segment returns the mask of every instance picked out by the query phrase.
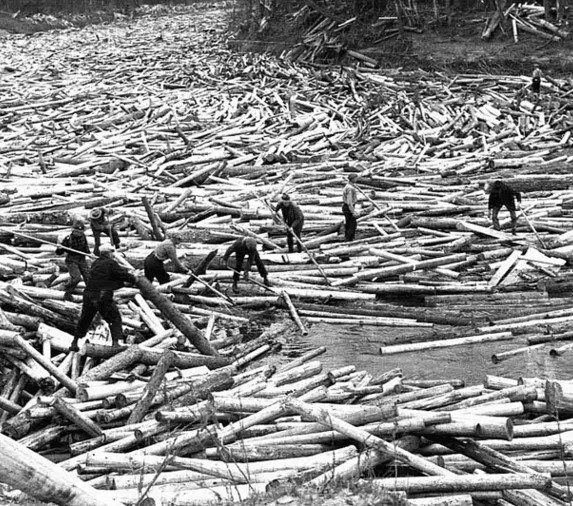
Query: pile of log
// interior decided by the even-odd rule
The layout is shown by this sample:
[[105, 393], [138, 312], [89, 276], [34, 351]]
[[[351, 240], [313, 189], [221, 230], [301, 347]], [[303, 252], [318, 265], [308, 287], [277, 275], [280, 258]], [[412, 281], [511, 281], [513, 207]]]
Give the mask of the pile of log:
[[[513, 38], [516, 43], [519, 41], [519, 31], [534, 35], [538, 37], [553, 41], [557, 41], [569, 38], [570, 33], [567, 29], [562, 27], [563, 13], [561, 10], [557, 13], [558, 24], [553, 23], [547, 17], [548, 11], [542, 6], [534, 4], [520, 3], [513, 3], [506, 9], [508, 2], [502, 1], [498, 3], [498, 8], [488, 21], [482, 33], [482, 39], [487, 40], [492, 36], [503, 21], [508, 19], [511, 23]], [[563, 9], [562, 5], [559, 9]]]
[[[565, 361], [570, 338], [573, 236], [571, 159], [572, 83], [544, 76], [541, 96], [527, 94], [528, 77], [381, 72], [365, 62], [352, 68], [320, 69], [261, 54], [237, 54], [225, 48], [221, 13], [198, 5], [171, 16], [144, 16], [133, 21], [2, 40], [5, 65], [0, 71], [0, 348], [2, 352], [0, 480], [50, 500], [74, 495], [78, 504], [136, 504], [142, 496], [183, 505], [216, 497], [241, 498], [286, 480], [319, 485], [335, 477], [359, 476], [378, 465], [408, 478], [381, 482], [385, 487], [427, 496], [429, 491], [469, 491], [474, 499], [490, 497], [518, 504], [555, 504], [565, 496], [556, 460], [566, 458], [571, 396], [567, 382], [508, 380], [467, 387], [457, 382], [420, 383], [393, 370], [376, 377], [353, 367], [324, 371], [313, 350], [288, 362], [276, 349], [287, 335], [309, 333], [318, 321], [342, 332], [348, 324], [393, 330], [381, 349], [382, 354], [497, 340], [513, 340], [516, 355], [543, 345]], [[170, 283], [152, 286], [140, 277], [137, 286], [116, 291], [127, 338], [120, 349], [109, 347], [106, 323], [95, 324], [77, 353], [68, 351], [81, 306], [82, 282], [70, 301], [64, 300], [65, 264], [55, 247], [76, 218], [86, 220], [94, 207], [105, 207], [122, 241], [117, 261], [136, 270], [166, 232], [181, 236], [180, 255], [190, 269], [208, 265], [206, 273], [195, 276], [172, 274]], [[222, 253], [237, 237], [256, 237], [273, 286], [265, 287], [255, 271], [237, 294], [228, 291], [233, 272], [221, 262]], [[508, 234], [509, 216], [502, 210], [500, 231], [491, 228], [483, 185], [500, 178], [524, 194], [516, 235]], [[273, 210], [282, 193], [288, 193], [305, 213], [302, 253], [287, 252], [284, 226]], [[344, 241], [341, 193], [350, 173], [358, 175], [359, 216], [356, 240]], [[258, 328], [271, 313], [294, 322], [294, 330]], [[44, 476], [59, 477], [55, 490], [41, 487]], [[115, 491], [94, 495], [92, 487]], [[41, 454], [61, 463], [54, 467]], [[31, 466], [39, 479], [29, 480]]]

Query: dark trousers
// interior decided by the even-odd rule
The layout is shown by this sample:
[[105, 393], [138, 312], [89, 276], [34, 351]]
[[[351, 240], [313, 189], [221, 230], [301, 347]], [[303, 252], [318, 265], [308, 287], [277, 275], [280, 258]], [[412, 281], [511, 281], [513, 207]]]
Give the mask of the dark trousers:
[[119, 236], [115, 229], [111, 227], [111, 229], [96, 230], [92, 229], [95, 244], [94, 249], [94, 254], [99, 256], [99, 251], [101, 243], [101, 235], [102, 233], [109, 236], [113, 245], [117, 249], [120, 245], [120, 241]]
[[[500, 230], [500, 226], [498, 216], [499, 212], [503, 206], [497, 206], [492, 208], [492, 221], [493, 225], [496, 230]], [[516, 211], [514, 207], [510, 208], [506, 206], [510, 214], [511, 220], [512, 232], [515, 233], [517, 220]]]
[[[250, 254], [248, 259], [245, 271], [250, 271], [251, 266], [254, 261], [256, 266], [261, 277], [266, 278], [268, 275], [266, 268], [261, 259], [257, 250], [252, 254]], [[236, 260], [235, 271], [233, 275], [233, 280], [235, 283], [239, 281], [240, 277], [240, 273], [242, 268], [245, 255], [245, 252], [237, 251], [236, 254]]]
[[[293, 231], [287, 230], [287, 242], [288, 248], [290, 253], [294, 252], [294, 240], [293, 233], [300, 239], [302, 239], [302, 232], [304, 221], [300, 220], [301, 221], [296, 221], [289, 225]], [[297, 251], [302, 253], [302, 248], [301, 244], [297, 240]]]
[[85, 290], [83, 296], [83, 301], [81, 314], [74, 333], [74, 343], [88, 332], [91, 323], [97, 312], [99, 312], [101, 316], [109, 325], [113, 343], [117, 343], [122, 336], [122, 320], [121, 315], [113, 299], [113, 291], [109, 290], [97, 291]]
[[342, 208], [343, 213], [345, 218], [345, 237], [346, 241], [354, 241], [357, 225], [357, 221], [355, 216], [351, 212], [349, 206], [345, 203], [343, 203]]
[[80, 281], [83, 279], [86, 284], [89, 276], [89, 270], [87, 262], [84, 256], [78, 259], [68, 257], [65, 261], [70, 277], [70, 278], [65, 284], [65, 289], [66, 293], [71, 294]]
[[535, 78], [532, 78], [532, 91], [537, 94], [540, 92], [540, 86], [541, 78], [537, 77], [533, 77]]
[[170, 281], [170, 277], [165, 269], [163, 261], [159, 260], [152, 252], [146, 258], [144, 262], [144, 274], [147, 279], [151, 282], [156, 278], [161, 285]]

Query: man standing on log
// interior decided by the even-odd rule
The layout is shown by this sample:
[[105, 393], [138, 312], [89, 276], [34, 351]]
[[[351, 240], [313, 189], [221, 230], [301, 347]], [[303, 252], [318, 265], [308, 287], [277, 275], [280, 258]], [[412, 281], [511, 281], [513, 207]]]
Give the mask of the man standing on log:
[[118, 249], [120, 245], [120, 240], [117, 232], [110, 222], [105, 209], [103, 208], [94, 208], [90, 213], [90, 224], [95, 243], [94, 252], [95, 255], [99, 256], [101, 240], [101, 233], [108, 235], [114, 247]]
[[266, 286], [271, 286], [266, 268], [261, 259], [256, 247], [257, 244], [255, 239], [248, 237], [244, 237], [238, 239], [228, 248], [223, 257], [223, 261], [227, 267], [228, 259], [232, 253], [235, 253], [236, 259], [236, 263], [233, 276], [233, 284], [232, 289], [234, 293], [239, 293], [238, 282], [240, 278], [240, 274], [245, 256], [247, 256], [247, 260], [244, 273], [244, 279], [248, 280], [251, 267], [254, 262]]
[[80, 318], [76, 327], [70, 351], [78, 351], [78, 340], [86, 334], [95, 315], [99, 312], [101, 316], [109, 325], [112, 339], [112, 345], [117, 346], [123, 334], [122, 321], [121, 315], [113, 298], [113, 291], [122, 287], [123, 283], [136, 284], [135, 276], [116, 262], [113, 257], [113, 250], [111, 246], [103, 245], [100, 250], [100, 256], [92, 265], [86, 288], [83, 295], [83, 303]]
[[168, 282], [171, 279], [165, 268], [164, 262], [170, 259], [177, 272], [183, 273], [187, 273], [188, 269], [179, 261], [177, 254], [176, 247], [181, 241], [180, 237], [172, 235], [159, 244], [146, 258], [144, 262], [144, 275], [151, 283], [156, 277], [161, 285]]
[[531, 85], [533, 93], [537, 94], [537, 96], [540, 92], [540, 88], [542, 73], [541, 69], [537, 66], [534, 69], [532, 76], [532, 81]]
[[357, 174], [350, 174], [348, 177], [348, 181], [343, 190], [342, 199], [343, 203], [341, 208], [345, 218], [345, 237], [346, 241], [354, 241], [357, 225], [357, 213], [356, 209], [357, 199], [357, 193], [354, 184], [357, 178]]
[[72, 293], [82, 278], [87, 285], [89, 274], [89, 268], [85, 257], [91, 253], [88, 244], [84, 231], [86, 225], [80, 220], [76, 220], [73, 224], [71, 233], [63, 239], [61, 246], [57, 246], [56, 253], [59, 254], [67, 253], [65, 263], [69, 273], [70, 278], [65, 285], [65, 289], [64, 300], [72, 301]]
[[281, 200], [275, 209], [275, 213], [281, 211], [283, 219], [287, 227], [287, 242], [289, 253], [294, 253], [294, 239], [293, 235], [297, 237], [297, 251], [302, 253], [302, 246], [300, 240], [302, 236], [302, 231], [304, 223], [304, 216], [302, 211], [298, 205], [291, 200], [289, 194], [283, 194]]
[[492, 219], [493, 225], [496, 230], [500, 230], [500, 226], [498, 218], [498, 213], [504, 205], [508, 209], [511, 218], [512, 234], [516, 235], [516, 225], [517, 221], [516, 210], [519, 210], [521, 201], [521, 193], [514, 190], [511, 187], [499, 180], [497, 180], [492, 183], [488, 183], [484, 189], [489, 196], [488, 205], [488, 217]]

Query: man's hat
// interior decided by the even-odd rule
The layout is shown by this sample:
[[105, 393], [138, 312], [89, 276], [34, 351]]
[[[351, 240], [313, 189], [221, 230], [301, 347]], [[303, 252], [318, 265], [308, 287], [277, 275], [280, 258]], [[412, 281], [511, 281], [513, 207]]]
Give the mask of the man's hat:
[[254, 238], [250, 237], [246, 237], [244, 240], [244, 242], [245, 246], [251, 249], [252, 248], [256, 248], [257, 242]]
[[103, 209], [101, 208], [94, 208], [90, 213], [90, 218], [96, 220], [102, 217], [103, 213]]
[[282, 193], [281, 199], [284, 201], [290, 201], [290, 196], [288, 194], [284, 193], [283, 195]]
[[85, 228], [84, 222], [80, 220], [75, 220], [72, 225], [72, 228], [78, 230], [84, 230]]

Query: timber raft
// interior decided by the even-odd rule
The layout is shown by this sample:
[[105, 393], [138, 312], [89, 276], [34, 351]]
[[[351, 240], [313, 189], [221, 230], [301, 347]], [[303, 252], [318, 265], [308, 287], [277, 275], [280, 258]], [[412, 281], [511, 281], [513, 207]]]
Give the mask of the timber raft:
[[[568, 378], [485, 378], [483, 384], [465, 385], [463, 378], [426, 381], [405, 377], [399, 369], [372, 374], [352, 366], [324, 371], [320, 347], [273, 364], [285, 336], [311, 332], [314, 322], [395, 328], [395, 336], [379, 350], [388, 354], [496, 340], [516, 340], [515, 350], [492, 358], [497, 361], [540, 347], [565, 361], [571, 348], [573, 219], [571, 128], [572, 82], [544, 77], [540, 97], [527, 93], [528, 76], [438, 75], [381, 70], [364, 58], [350, 68], [310, 66], [263, 54], [237, 53], [226, 48], [224, 12], [198, 6], [160, 15], [153, 11], [132, 21], [35, 35], [4, 37], [0, 77], [0, 331], [2, 379], [0, 395], [0, 481], [40, 499], [68, 505], [184, 505], [243, 499], [290, 483], [315, 485], [376, 473], [375, 482], [397, 498], [421, 506], [448, 498], [448, 504], [495, 503], [559, 505], [569, 501], [570, 445], [573, 434], [573, 386]], [[126, 345], [110, 348], [105, 324], [98, 325], [80, 343], [80, 353], [68, 351], [81, 305], [81, 283], [70, 301], [64, 299], [65, 265], [54, 246], [77, 218], [86, 220], [95, 207], [106, 207], [122, 241], [117, 259], [135, 270], [167, 231], [181, 236], [180, 255], [191, 269], [211, 258], [207, 271], [196, 278], [173, 273], [169, 284], [118, 289], [116, 296], [124, 318]], [[256, 237], [273, 286], [265, 288], [255, 271], [237, 294], [230, 292], [232, 272], [222, 266], [221, 255], [232, 241], [241, 236]], [[524, 194], [516, 235], [491, 228], [482, 184], [501, 178]], [[303, 253], [287, 253], [284, 227], [274, 219], [272, 208], [285, 192], [304, 210]], [[348, 174], [358, 174], [360, 210], [357, 239], [344, 242], [341, 194]], [[283, 319], [247, 338], [244, 329], [275, 307]]]

